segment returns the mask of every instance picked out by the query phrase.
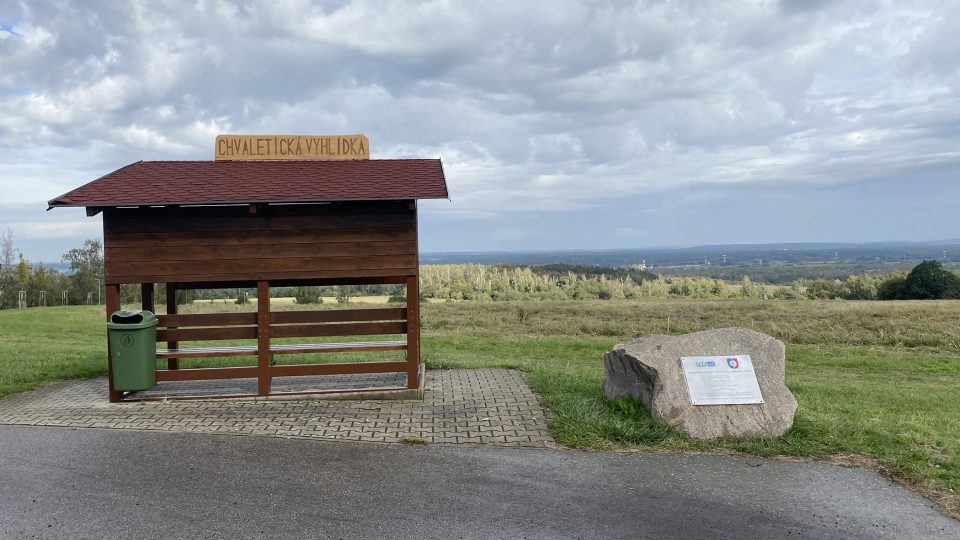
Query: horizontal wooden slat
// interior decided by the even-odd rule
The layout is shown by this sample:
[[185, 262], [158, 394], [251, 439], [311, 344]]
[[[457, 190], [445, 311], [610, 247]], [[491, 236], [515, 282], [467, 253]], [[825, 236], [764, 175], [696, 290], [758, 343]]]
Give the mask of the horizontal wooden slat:
[[158, 348], [156, 351], [157, 358], [198, 358], [219, 357], [234, 356], [257, 355], [257, 346], [235, 346], [233, 347], [216, 347], [194, 348], [177, 348], [173, 349], [163, 348]]
[[271, 325], [271, 336], [277, 338], [304, 337], [335, 336], [394, 334], [406, 333], [406, 322], [364, 322], [360, 323], [332, 324]]
[[[324, 204], [258, 204], [256, 215], [270, 217], [331, 215], [408, 213], [411, 209], [409, 200], [384, 200], [382, 201], [346, 201]], [[226, 218], [233, 217], [244, 217], [250, 215], [249, 204], [237, 204], [235, 205], [198, 206], [162, 206], [127, 208], [104, 208], [103, 211], [111, 217], [126, 219], [160, 219], [202, 217]]]
[[[402, 275], [395, 276], [353, 277], [302, 280], [300, 279], [275, 279], [270, 281], [271, 287], [309, 286], [313, 285], [317, 286], [324, 285], [352, 285], [375, 284], [405, 284], [408, 276]], [[408, 275], [416, 275], [416, 269], [412, 269], [415, 271]]]
[[337, 309], [317, 311], [284, 311], [271, 313], [271, 323], [276, 324], [310, 323], [327, 322], [372, 321], [398, 321], [406, 319], [406, 308], [375, 308], [373, 309]]
[[195, 327], [218, 326], [247, 325], [257, 325], [257, 320], [256, 313], [213, 313], [191, 314], [179, 314], [157, 315], [160, 327]]
[[271, 345], [271, 352], [275, 354], [298, 354], [332, 352], [352, 352], [373, 351], [404, 350], [407, 346], [405, 341], [380, 341], [378, 342], [345, 342], [310, 344], [295, 344]]
[[105, 256], [112, 264], [133, 262], [166, 261], [214, 261], [234, 259], [265, 259], [312, 258], [356, 256], [416, 255], [416, 244], [413, 240], [402, 241], [327, 243], [318, 237], [314, 243], [288, 243], [282, 242], [239, 244], [235, 245], [201, 245], [168, 247], [149, 245], [142, 245], [135, 247], [120, 247], [108, 246], [105, 250]]
[[[400, 276], [363, 277], [328, 278], [320, 279], [293, 279], [271, 280], [270, 287], [318, 286], [325, 285], [351, 285], [374, 284], [406, 284], [407, 276]], [[258, 285], [256, 281], [241, 281], [215, 281], [193, 282], [173, 282], [179, 290], [194, 289], [238, 288], [254, 288]]]
[[234, 339], [257, 339], [257, 328], [252, 326], [236, 326], [232, 327], [181, 328], [169, 329], [163, 329], [157, 330], [157, 342], [170, 341], [172, 342], [187, 341], [227, 340]]
[[226, 245], [263, 244], [272, 241], [294, 244], [306, 244], [318, 242], [329, 244], [364, 242], [399, 242], [416, 240], [416, 232], [412, 229], [395, 229], [365, 228], [318, 232], [305, 230], [291, 231], [245, 231], [240, 235], [227, 232], [214, 232], [200, 231], [176, 233], [111, 233], [105, 235], [105, 247], [137, 247], [145, 242], [162, 247], [176, 247], [196, 245]]
[[104, 231], [111, 233], [127, 233], [134, 232], [147, 233], [193, 231], [263, 231], [298, 230], [303, 229], [321, 231], [334, 229], [363, 229], [374, 225], [379, 228], [407, 228], [412, 226], [414, 213], [411, 211], [403, 214], [362, 214], [340, 215], [290, 216], [272, 217], [253, 214], [240, 217], [177, 217], [160, 219], [138, 218], [126, 219], [120, 216], [107, 215], [104, 220]]
[[[311, 353], [401, 350], [406, 349], [407, 345], [405, 341], [374, 341], [372, 342], [339, 342], [308, 344], [277, 344], [270, 347], [271, 353], [278, 354], [300, 354]], [[157, 358], [202, 358], [253, 355], [257, 355], [257, 345], [249, 346], [213, 347], [194, 348], [157, 349], [156, 354]]]
[[203, 231], [156, 233], [116, 233], [104, 232], [104, 248], [149, 246], [168, 247], [194, 246], [198, 245], [231, 246], [250, 244], [286, 243], [297, 244], [321, 242], [325, 244], [364, 242], [381, 242], [412, 241], [416, 240], [416, 232], [414, 228], [379, 228], [373, 225], [367, 228], [329, 230], [319, 234], [314, 230], [247, 231], [243, 234], [220, 231], [215, 232]]
[[241, 273], [351, 270], [391, 268], [411, 268], [417, 264], [416, 255], [403, 255], [315, 257], [291, 257], [280, 259], [258, 259], [252, 258], [240, 259], [234, 258], [202, 261], [193, 263], [182, 261], [160, 260], [129, 262], [105, 261], [105, 271], [109, 276], [123, 273], [138, 274], [161, 274], [180, 273], [186, 271], [196, 271], [198, 267], [203, 269], [205, 273], [216, 273], [220, 272]]
[[289, 376], [322, 375], [368, 373], [385, 373], [406, 371], [407, 362], [399, 361], [395, 362], [368, 362], [325, 364], [284, 365], [270, 366], [269, 371], [273, 377]]
[[256, 377], [258, 367], [232, 367], [230, 368], [200, 368], [169, 370], [158, 370], [156, 373], [156, 378], [158, 382], [165, 381], [176, 381], [197, 380], [220, 379], [252, 378]]
[[117, 274], [107, 273], [105, 280], [106, 284], [141, 283], [189, 283], [198, 284], [214, 282], [249, 282], [253, 280], [269, 280], [272, 286], [283, 286], [282, 283], [298, 280], [311, 281], [321, 285], [324, 279], [342, 283], [357, 283], [360, 278], [372, 278], [377, 277], [394, 278], [398, 276], [416, 275], [416, 267], [395, 268], [307, 271], [291, 271], [287, 272], [273, 271], [256, 273], [219, 271], [206, 274], [198, 273], [196, 268], [184, 267], [179, 272], [142, 274], [127, 273], [125, 269], [117, 269]]

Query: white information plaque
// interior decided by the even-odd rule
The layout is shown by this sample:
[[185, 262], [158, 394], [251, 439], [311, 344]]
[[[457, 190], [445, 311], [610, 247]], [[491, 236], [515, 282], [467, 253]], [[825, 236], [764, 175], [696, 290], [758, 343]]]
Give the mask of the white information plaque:
[[762, 404], [763, 400], [750, 355], [728, 355], [726, 356], [708, 356], [684, 357], [680, 358], [692, 405], [757, 404]]

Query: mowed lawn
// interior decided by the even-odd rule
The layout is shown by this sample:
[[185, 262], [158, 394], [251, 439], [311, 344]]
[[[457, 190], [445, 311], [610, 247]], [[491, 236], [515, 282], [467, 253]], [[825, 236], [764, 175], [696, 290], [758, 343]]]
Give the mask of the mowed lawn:
[[[960, 515], [960, 301], [900, 302], [694, 300], [668, 299], [633, 301], [457, 303], [432, 303], [423, 305], [423, 358], [430, 368], [508, 367], [523, 370], [549, 410], [551, 431], [560, 443], [575, 448], [731, 451], [760, 455], [810, 457], [870, 464], [891, 477], [910, 483], [941, 503], [952, 515]], [[774, 335], [788, 343], [787, 382], [800, 404], [794, 428], [783, 438], [697, 442], [653, 422], [645, 408], [629, 400], [605, 401], [600, 390], [603, 351], [634, 337], [654, 333], [680, 333], [729, 326], [743, 326]], [[105, 334], [102, 307], [52, 307], [0, 311], [0, 397], [58, 379], [105, 375]], [[238, 310], [251, 306], [188, 306], [181, 311]]]

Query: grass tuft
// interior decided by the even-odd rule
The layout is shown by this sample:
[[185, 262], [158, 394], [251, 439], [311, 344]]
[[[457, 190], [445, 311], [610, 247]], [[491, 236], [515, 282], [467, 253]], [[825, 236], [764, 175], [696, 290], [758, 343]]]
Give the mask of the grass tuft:
[[403, 444], [415, 446], [423, 446], [428, 443], [424, 440], [419, 438], [411, 437], [405, 437], [400, 440]]

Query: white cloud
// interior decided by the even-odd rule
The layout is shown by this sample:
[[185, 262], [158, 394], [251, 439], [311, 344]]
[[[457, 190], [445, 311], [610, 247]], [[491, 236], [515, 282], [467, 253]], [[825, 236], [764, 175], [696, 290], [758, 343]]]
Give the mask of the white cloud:
[[191, 4], [162, 0], [130, 2], [33, 2], [13, 8], [14, 23], [0, 31], [0, 146], [9, 157], [0, 177], [0, 192], [7, 203], [43, 201], [126, 163], [141, 159], [209, 159], [215, 134], [224, 132], [367, 133], [374, 157], [443, 157], [454, 205], [441, 215], [483, 220], [532, 212], [590, 211], [612, 200], [644, 202], [666, 191], [714, 187], [854, 184], [879, 175], [899, 174], [917, 181], [927, 169], [960, 167], [955, 141], [960, 133], [960, 8], [949, 3], [914, 6], [876, 0], [848, 2], [640, 2], [634, 3], [398, 2], [286, 0], [267, 4], [201, 0]]
[[95, 237], [101, 234], [102, 230], [100, 221], [87, 218], [81, 218], [67, 222], [52, 222], [34, 221], [14, 222], [8, 225], [10, 229], [16, 231], [18, 239], [50, 238], [73, 237]]

